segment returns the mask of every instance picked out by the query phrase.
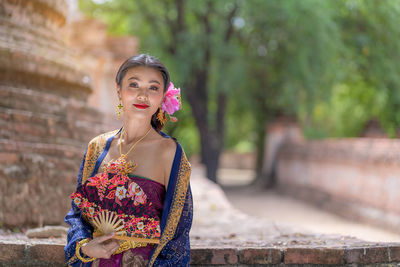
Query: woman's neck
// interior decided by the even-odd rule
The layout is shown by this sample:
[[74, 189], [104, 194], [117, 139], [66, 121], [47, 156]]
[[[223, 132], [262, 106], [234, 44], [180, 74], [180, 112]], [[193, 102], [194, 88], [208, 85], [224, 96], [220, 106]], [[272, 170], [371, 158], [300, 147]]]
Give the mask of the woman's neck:
[[[124, 118], [123, 123], [123, 129], [124, 127], [122, 139], [123, 139], [123, 144], [129, 144], [138, 140], [144, 136], [149, 130], [152, 127], [150, 121], [142, 119], [141, 120], [136, 118], [134, 119]], [[151, 134], [150, 132], [148, 136]]]

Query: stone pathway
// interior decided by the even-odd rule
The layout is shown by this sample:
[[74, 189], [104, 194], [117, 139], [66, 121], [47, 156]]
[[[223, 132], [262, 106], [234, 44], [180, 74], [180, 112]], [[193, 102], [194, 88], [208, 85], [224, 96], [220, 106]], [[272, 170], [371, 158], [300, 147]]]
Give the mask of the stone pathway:
[[[314, 221], [311, 227], [304, 224], [298, 224], [290, 220], [288, 212], [292, 212], [294, 218], [296, 213], [307, 212], [307, 208], [299, 211], [294, 200], [289, 204], [283, 202], [279, 204], [284, 198], [277, 198], [272, 202], [265, 201], [260, 195], [248, 189], [238, 190], [227, 190], [227, 197], [221, 188], [204, 177], [200, 168], [193, 168], [191, 184], [194, 201], [194, 219], [191, 234], [193, 246], [246, 247], [246, 246], [267, 247], [310, 246], [326, 246], [330, 247], [351, 246], [367, 246], [374, 245], [388, 240], [370, 240], [371, 242], [346, 234], [323, 231], [313, 231], [315, 223], [319, 223], [314, 214], [303, 214], [308, 221]], [[284, 205], [286, 210], [280, 214], [288, 216], [285, 220], [274, 216], [282, 211]], [[332, 223], [338, 222], [337, 217]]]
[[[254, 175], [251, 171], [241, 170], [237, 171], [230, 169], [222, 169], [220, 172], [220, 182], [223, 186], [224, 193], [229, 201], [234, 207], [247, 214], [256, 218], [261, 218], [271, 222], [289, 225], [290, 228], [302, 228], [304, 232], [330, 234], [336, 234], [348, 236], [353, 236], [359, 239], [375, 242], [400, 242], [400, 234], [391, 232], [375, 226], [361, 223], [347, 219], [341, 217], [313, 206], [307, 203], [294, 199], [289, 196], [280, 194], [272, 190], [267, 190], [262, 188], [250, 187], [244, 186], [251, 182]], [[240, 179], [239, 175], [244, 177]]]
[[262, 218], [270, 221], [294, 225], [301, 227], [305, 230], [314, 233], [337, 234], [352, 236], [364, 240], [375, 242], [400, 242], [400, 235], [374, 226], [352, 221], [314, 207], [304, 202], [281, 195], [272, 190], [261, 190], [254, 188], [225, 188], [224, 190], [229, 201], [237, 208], [243, 212], [257, 218]]

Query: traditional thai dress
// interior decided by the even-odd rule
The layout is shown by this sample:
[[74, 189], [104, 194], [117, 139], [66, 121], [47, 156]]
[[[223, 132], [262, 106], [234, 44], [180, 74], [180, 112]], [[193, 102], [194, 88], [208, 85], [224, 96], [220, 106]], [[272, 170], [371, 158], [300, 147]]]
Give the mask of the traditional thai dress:
[[[190, 260], [190, 251], [189, 232], [191, 227], [193, 211], [192, 196], [189, 182], [191, 168], [181, 146], [175, 139], [177, 146], [167, 189], [161, 184], [153, 180], [130, 173], [120, 175], [109, 168], [103, 174], [100, 167], [104, 166], [103, 160], [109, 150], [112, 139], [122, 130], [120, 129], [99, 136], [90, 141], [85, 153], [79, 172], [77, 180], [77, 190], [71, 195], [72, 201], [72, 208], [65, 217], [65, 221], [71, 226], [68, 232], [68, 242], [64, 249], [68, 266], [189, 266]], [[108, 187], [104, 195], [100, 195], [102, 203], [111, 203], [115, 213], [124, 220], [126, 227], [144, 237], [153, 238], [159, 238], [159, 244], [150, 244], [140, 247], [129, 247], [129, 242], [124, 242], [118, 251], [109, 259], [97, 259], [93, 262], [83, 263], [75, 255], [76, 243], [85, 238], [92, 238], [95, 230], [88, 220], [92, 214], [93, 208], [81, 194], [92, 195], [90, 190], [104, 189], [105, 183]], [[171, 138], [161, 132], [159, 133], [165, 138]], [[128, 198], [130, 205], [126, 205]]]

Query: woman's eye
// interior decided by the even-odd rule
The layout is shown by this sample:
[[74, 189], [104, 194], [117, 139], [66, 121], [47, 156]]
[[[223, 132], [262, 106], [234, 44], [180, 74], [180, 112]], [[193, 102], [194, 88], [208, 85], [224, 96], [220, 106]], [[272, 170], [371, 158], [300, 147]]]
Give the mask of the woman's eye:
[[134, 87], [134, 88], [138, 87], [137, 83], [133, 82], [135, 83], [130, 83], [129, 85], [130, 87]]
[[150, 87], [151, 90], [158, 90], [159, 88], [155, 86]]

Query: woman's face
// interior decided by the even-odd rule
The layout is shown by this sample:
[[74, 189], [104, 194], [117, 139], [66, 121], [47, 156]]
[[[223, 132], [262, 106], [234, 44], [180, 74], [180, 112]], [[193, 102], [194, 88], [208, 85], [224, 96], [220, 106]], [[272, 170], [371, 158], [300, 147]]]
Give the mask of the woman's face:
[[122, 101], [124, 116], [132, 116], [151, 117], [161, 105], [164, 95], [163, 89], [164, 87], [164, 83], [162, 75], [159, 71], [153, 68], [138, 66], [139, 67], [130, 68], [126, 73], [123, 79], [122, 78], [121, 88], [117, 87], [117, 92]]

